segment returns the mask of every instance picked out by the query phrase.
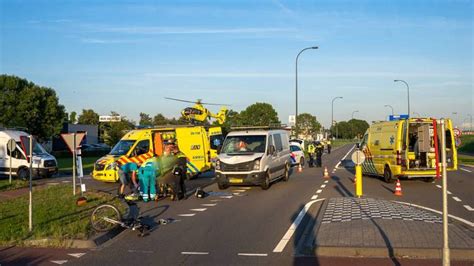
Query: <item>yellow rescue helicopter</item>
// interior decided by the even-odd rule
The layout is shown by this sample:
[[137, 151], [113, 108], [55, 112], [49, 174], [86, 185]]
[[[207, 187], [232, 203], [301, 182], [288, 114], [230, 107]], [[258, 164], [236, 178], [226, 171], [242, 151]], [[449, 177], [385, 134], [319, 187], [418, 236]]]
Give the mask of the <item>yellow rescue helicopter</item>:
[[202, 105], [223, 105], [225, 104], [205, 103], [200, 99], [196, 101], [191, 101], [173, 98], [165, 97], [165, 99], [183, 102], [192, 103], [196, 104], [192, 107], [187, 107], [181, 111], [182, 116], [189, 120], [193, 123], [198, 122], [203, 122], [207, 119], [211, 119], [212, 118], [216, 119], [219, 124], [223, 124], [225, 122], [227, 113], [228, 111], [226, 107], [222, 106], [218, 113], [214, 114]]

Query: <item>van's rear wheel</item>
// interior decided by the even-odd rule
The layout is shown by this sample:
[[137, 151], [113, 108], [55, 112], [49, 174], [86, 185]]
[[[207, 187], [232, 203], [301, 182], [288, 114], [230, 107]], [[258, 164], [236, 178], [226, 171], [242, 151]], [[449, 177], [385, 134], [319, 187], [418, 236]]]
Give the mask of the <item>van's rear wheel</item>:
[[270, 186], [270, 177], [268, 172], [266, 172], [264, 182], [262, 182], [261, 187], [264, 190], [268, 190], [268, 189]]
[[29, 174], [28, 169], [24, 168], [20, 168], [17, 173], [18, 179], [26, 181], [24, 180], [27, 180], [29, 178]]
[[393, 180], [392, 174], [390, 169], [388, 165], [386, 165], [384, 169], [384, 173], [383, 177], [385, 182], [387, 183], [391, 183]]

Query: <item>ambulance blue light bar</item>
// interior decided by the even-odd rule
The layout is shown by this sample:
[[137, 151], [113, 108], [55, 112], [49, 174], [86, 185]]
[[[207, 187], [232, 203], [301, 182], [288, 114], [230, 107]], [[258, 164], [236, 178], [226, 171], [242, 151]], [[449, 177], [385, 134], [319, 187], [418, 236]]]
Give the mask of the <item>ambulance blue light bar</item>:
[[389, 121], [393, 121], [400, 120], [408, 119], [409, 117], [409, 115], [405, 114], [401, 115], [389, 115]]

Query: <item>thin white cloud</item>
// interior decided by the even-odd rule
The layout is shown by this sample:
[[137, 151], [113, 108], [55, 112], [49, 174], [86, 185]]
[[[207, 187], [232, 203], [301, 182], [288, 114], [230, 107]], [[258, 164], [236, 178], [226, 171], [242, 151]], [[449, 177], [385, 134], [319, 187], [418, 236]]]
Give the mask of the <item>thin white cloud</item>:
[[[417, 72], [403, 73], [375, 71], [371, 72], [325, 72], [303, 73], [298, 74], [299, 77], [335, 78], [356, 78], [361, 77], [363, 78], [374, 77], [392, 78], [400, 76], [413, 78], [420, 77], [454, 78], [461, 77], [459, 74], [443, 73], [426, 73], [422, 72], [416, 73]], [[185, 77], [192, 78], [295, 78], [293, 73], [263, 72], [212, 72], [200, 73], [192, 72], [190, 73], [147, 73], [144, 75], [148, 77], [165, 78]]]
[[128, 40], [110, 39], [105, 39], [87, 38], [83, 38], [82, 37], [81, 42], [85, 43], [96, 44], [109, 44], [128, 43], [136, 43], [140, 41], [138, 40]]
[[164, 34], [249, 34], [266, 33], [270, 33], [291, 32], [296, 30], [292, 28], [270, 27], [255, 27], [221, 28], [208, 28], [186, 27], [172, 27], [150, 26], [132, 26], [122, 27], [89, 25], [87, 28], [89, 32], [115, 33], [128, 34], [147, 34], [151, 35]]

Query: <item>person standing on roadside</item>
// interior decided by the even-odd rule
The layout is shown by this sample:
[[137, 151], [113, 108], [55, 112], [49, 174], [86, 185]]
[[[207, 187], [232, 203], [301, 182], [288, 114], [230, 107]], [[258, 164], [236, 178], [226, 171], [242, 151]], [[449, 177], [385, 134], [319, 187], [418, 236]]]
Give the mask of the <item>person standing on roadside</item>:
[[330, 139], [327, 139], [327, 143], [326, 141], [327, 145], [327, 149], [329, 155], [331, 152], [331, 143]]
[[314, 163], [315, 149], [315, 145], [312, 143], [311, 142], [308, 146], [308, 151], [307, 149], [309, 156], [309, 161], [308, 163], [309, 167], [313, 167]]
[[322, 142], [316, 142], [316, 167], [322, 167], [322, 155], [324, 150], [324, 146], [320, 143]]

